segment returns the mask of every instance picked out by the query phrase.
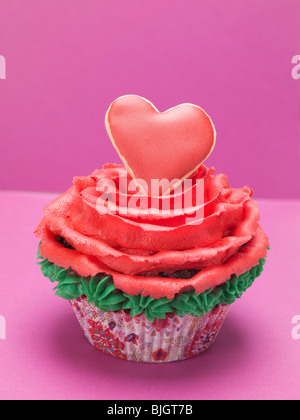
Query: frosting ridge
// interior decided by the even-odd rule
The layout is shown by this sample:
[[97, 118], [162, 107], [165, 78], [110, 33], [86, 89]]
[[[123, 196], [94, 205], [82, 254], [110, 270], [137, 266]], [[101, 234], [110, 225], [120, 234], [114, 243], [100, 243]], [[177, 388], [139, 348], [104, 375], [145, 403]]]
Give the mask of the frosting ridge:
[[[95, 276], [104, 272], [112, 276], [115, 287], [129, 295], [151, 296], [154, 300], [165, 297], [171, 299], [182, 290], [194, 290], [197, 294], [202, 293], [227, 281], [234, 275], [239, 276], [258, 264], [260, 259], [264, 259], [269, 245], [267, 237], [259, 226], [259, 211], [256, 203], [252, 198], [252, 190], [247, 187], [236, 189], [230, 187], [226, 176], [222, 174], [214, 175], [214, 169], [207, 169], [203, 164], [192, 177], [191, 190], [196, 189], [198, 182], [204, 181], [204, 202], [199, 204], [201, 217], [192, 217], [184, 206], [181, 212], [171, 213], [155, 211], [151, 214], [129, 210], [127, 214], [123, 214], [121, 202], [133, 197], [137, 192], [121, 189], [121, 182], [124, 178], [130, 181], [130, 176], [122, 165], [107, 164], [100, 170], [94, 171], [90, 176], [74, 178], [74, 185], [45, 208], [44, 216], [37, 229], [37, 236], [41, 238], [40, 251], [41, 256], [65, 270], [70, 268], [83, 277]], [[171, 272], [193, 268], [199, 272], [189, 279], [162, 278], [157, 275], [161, 272]], [[99, 198], [106, 190], [108, 207], [98, 207]], [[66, 249], [57, 239], [59, 235], [72, 246]], [[156, 204], [159, 211], [163, 205], [164, 197], [157, 197]], [[111, 181], [115, 181], [116, 190], [110, 189]], [[147, 203], [151, 203], [150, 197], [146, 197]]]

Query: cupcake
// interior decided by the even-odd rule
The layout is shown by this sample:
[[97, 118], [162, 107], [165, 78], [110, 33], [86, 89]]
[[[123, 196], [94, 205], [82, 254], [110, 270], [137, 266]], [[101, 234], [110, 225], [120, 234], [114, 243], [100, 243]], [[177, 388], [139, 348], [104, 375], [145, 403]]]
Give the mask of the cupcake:
[[35, 232], [40, 240], [38, 252], [39, 263], [43, 275], [55, 284], [55, 294], [64, 299], [69, 300], [85, 336], [93, 346], [107, 354], [127, 360], [142, 362], [168, 362], [186, 359], [201, 353], [213, 343], [232, 304], [248, 289], [263, 270], [269, 243], [259, 224], [259, 210], [249, 187], [232, 188], [224, 174], [217, 174], [214, 168], [207, 168], [203, 163], [215, 146], [216, 131], [210, 118], [204, 110], [192, 104], [184, 104], [161, 113], [147, 100], [135, 95], [126, 95], [113, 102], [107, 111], [105, 122], [108, 134], [124, 165], [108, 163], [88, 176], [76, 176], [72, 187], [44, 209], [44, 215]]

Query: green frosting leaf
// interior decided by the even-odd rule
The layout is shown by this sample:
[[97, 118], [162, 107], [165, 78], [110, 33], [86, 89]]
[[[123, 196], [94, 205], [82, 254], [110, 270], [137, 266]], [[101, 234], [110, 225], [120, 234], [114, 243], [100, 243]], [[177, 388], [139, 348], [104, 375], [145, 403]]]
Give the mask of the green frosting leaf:
[[260, 259], [259, 264], [240, 276], [232, 275], [231, 279], [216, 287], [205, 291], [204, 293], [198, 294], [194, 291], [178, 294], [172, 299], [163, 298], [155, 299], [149, 296], [145, 297], [140, 295], [136, 296], [131, 296], [116, 288], [114, 285], [112, 276], [100, 273], [93, 277], [85, 278], [78, 275], [71, 269], [64, 269], [57, 266], [48, 260], [41, 257], [38, 250], [38, 259], [42, 259], [39, 263], [43, 275], [48, 278], [52, 282], [58, 282], [54, 289], [56, 295], [64, 299], [73, 300], [81, 296], [86, 295], [88, 302], [92, 303], [103, 312], [125, 309], [130, 310], [130, 316], [135, 317], [143, 312], [151, 323], [156, 319], [165, 319], [167, 313], [175, 312], [176, 315], [181, 316], [188, 314], [195, 316], [201, 316], [213, 309], [218, 304], [231, 304], [238, 298], [252, 285], [254, 281], [261, 273], [266, 259]]

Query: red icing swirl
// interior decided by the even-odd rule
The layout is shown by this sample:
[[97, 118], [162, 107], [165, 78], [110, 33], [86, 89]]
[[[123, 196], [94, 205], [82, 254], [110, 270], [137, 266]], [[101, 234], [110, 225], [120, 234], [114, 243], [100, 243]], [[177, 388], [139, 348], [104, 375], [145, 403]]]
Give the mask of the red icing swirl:
[[[133, 295], [150, 296], [157, 299], [163, 297], [171, 298], [180, 291], [194, 288], [197, 294], [226, 281], [234, 274], [238, 276], [258, 264], [259, 258], [265, 258], [268, 244], [268, 239], [259, 226], [259, 212], [256, 202], [251, 199], [252, 191], [247, 187], [235, 190], [230, 187], [226, 176], [222, 174], [214, 175], [214, 170], [201, 166], [193, 177], [191, 189], [195, 190], [200, 181], [204, 181], [204, 203], [199, 204], [201, 217], [191, 217], [186, 208], [176, 213], [157, 211], [150, 214], [130, 208], [128, 214], [123, 214], [121, 206], [127, 205], [129, 199], [136, 195], [136, 191], [126, 191], [121, 183], [124, 178], [130, 180], [125, 168], [119, 165], [109, 164], [87, 177], [75, 177], [73, 186], [44, 209], [44, 216], [37, 229], [37, 236], [41, 238], [40, 254], [63, 269], [71, 268], [81, 276], [86, 277], [102, 272], [112, 275], [115, 286], [124, 292]], [[187, 269], [195, 269], [200, 271], [190, 279], [167, 278], [157, 276], [161, 272], [172, 272]], [[99, 208], [99, 198], [105, 191], [116, 205], [109, 208], [115, 211], [109, 211]], [[75, 250], [66, 248], [56, 240], [58, 235], [64, 238]], [[161, 211], [165, 197], [160, 197], [154, 202]], [[151, 197], [142, 196], [144, 204], [152, 204]], [[112, 187], [112, 180], [117, 186], [117, 192]], [[175, 196], [180, 199], [184, 192]]]

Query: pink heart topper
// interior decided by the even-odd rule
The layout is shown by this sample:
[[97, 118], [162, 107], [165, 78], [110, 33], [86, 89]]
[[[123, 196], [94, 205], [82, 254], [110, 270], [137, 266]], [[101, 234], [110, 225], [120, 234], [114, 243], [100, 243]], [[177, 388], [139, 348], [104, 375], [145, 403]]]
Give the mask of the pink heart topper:
[[[175, 179], [180, 179], [177, 184], [173, 186], [173, 190], [196, 171], [213, 150], [216, 138], [216, 131], [210, 118], [204, 110], [194, 104], [182, 104], [161, 113], [155, 107], [151, 102], [137, 95], [125, 95], [115, 100], [110, 106], [106, 114], [105, 123], [108, 134], [127, 170], [144, 192], [142, 184], [139, 180], [144, 180], [147, 184], [150, 192], [151, 180], [155, 179], [159, 180], [166, 179], [170, 182]], [[165, 195], [169, 191], [162, 191]]]

